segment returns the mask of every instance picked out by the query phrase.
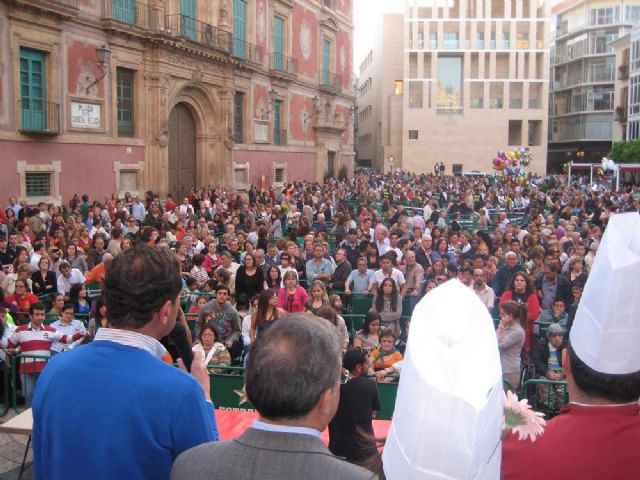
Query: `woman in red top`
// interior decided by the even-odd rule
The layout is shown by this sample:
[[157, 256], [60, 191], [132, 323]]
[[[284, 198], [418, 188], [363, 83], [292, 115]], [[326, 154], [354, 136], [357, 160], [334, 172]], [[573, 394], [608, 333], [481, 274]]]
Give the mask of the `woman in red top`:
[[39, 302], [39, 300], [37, 296], [27, 290], [26, 282], [22, 280], [17, 280], [15, 283], [15, 293], [6, 298], [7, 302], [15, 304], [20, 312], [29, 312], [30, 306]]
[[540, 306], [539, 301], [536, 295], [533, 283], [528, 275], [523, 272], [517, 272], [512, 278], [507, 286], [506, 290], [500, 299], [500, 305], [509, 300], [522, 304], [527, 304], [528, 309], [527, 322], [525, 329], [525, 342], [524, 347], [526, 352], [530, 352], [534, 331], [534, 324], [540, 313]]

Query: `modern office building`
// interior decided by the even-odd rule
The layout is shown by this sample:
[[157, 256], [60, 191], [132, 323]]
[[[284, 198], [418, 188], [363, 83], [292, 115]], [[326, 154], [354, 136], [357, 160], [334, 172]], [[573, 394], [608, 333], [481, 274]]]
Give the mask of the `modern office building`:
[[348, 0], [149, 0], [147, 4], [132, 0], [8, 0], [0, 3], [0, 153], [2, 168], [0, 187], [5, 197], [15, 196], [33, 203], [41, 200], [57, 202], [86, 192], [99, 200], [112, 193], [152, 191], [182, 196], [195, 186], [222, 185], [226, 188], [269, 187], [298, 179], [318, 180], [353, 166], [353, 151], [352, 2]]
[[630, 34], [630, 39], [629, 74], [629, 89], [627, 109], [627, 129], [626, 140], [640, 140], [640, 21], [637, 21]]
[[[612, 139], [621, 137], [622, 128], [614, 123], [617, 117], [618, 123], [624, 123], [623, 112], [617, 112], [614, 96], [617, 80], [624, 82], [628, 74], [616, 68], [615, 41], [629, 33], [632, 26], [640, 21], [640, 0], [604, 1], [568, 0], [555, 6], [553, 10], [555, 27], [552, 50], [549, 148], [549, 171], [561, 171], [563, 164], [570, 160], [586, 162], [598, 162], [610, 151]], [[621, 91], [625, 86], [619, 85]]]
[[[359, 138], [360, 144], [359, 161], [369, 161], [378, 169], [402, 168], [417, 172], [433, 172], [434, 164], [444, 162], [447, 173], [477, 170], [491, 173], [495, 151], [529, 147], [535, 159], [526, 170], [544, 173], [546, 166], [546, 154], [549, 59], [549, 2], [527, 0], [454, 0], [450, 2], [427, 2], [419, 0], [407, 0], [403, 16], [386, 15], [380, 25], [373, 50], [361, 64], [359, 84]], [[401, 35], [402, 47], [393, 42]], [[367, 141], [371, 142], [370, 149], [363, 147]]]

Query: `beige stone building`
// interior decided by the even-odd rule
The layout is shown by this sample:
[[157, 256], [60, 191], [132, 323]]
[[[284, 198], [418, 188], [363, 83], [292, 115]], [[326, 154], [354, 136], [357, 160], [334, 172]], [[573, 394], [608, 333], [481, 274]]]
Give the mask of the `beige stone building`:
[[443, 162], [447, 173], [473, 171], [492, 172], [492, 159], [498, 150], [506, 151], [528, 146], [535, 159], [527, 169], [543, 174], [546, 169], [546, 151], [549, 60], [549, 2], [528, 0], [456, 0], [447, 3], [418, 0], [407, 0], [403, 15], [385, 15], [380, 25], [376, 43], [366, 61], [362, 62], [357, 91], [359, 108], [359, 162], [369, 162], [378, 169], [402, 168], [417, 172], [433, 172], [434, 164]]

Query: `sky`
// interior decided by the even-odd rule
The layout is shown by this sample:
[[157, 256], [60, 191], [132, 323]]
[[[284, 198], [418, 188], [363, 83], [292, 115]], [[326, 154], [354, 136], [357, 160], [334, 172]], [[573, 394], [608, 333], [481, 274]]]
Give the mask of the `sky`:
[[375, 28], [380, 17], [385, 13], [402, 13], [404, 10], [404, 0], [354, 0], [354, 73], [359, 74], [359, 65], [372, 47]]

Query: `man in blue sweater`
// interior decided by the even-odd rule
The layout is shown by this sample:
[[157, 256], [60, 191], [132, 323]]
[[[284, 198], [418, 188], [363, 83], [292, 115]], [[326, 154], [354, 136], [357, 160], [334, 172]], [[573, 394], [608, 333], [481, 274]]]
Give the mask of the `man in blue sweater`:
[[209, 378], [201, 356], [194, 356], [191, 375], [160, 360], [166, 351], [158, 340], [172, 331], [176, 323], [181, 289], [180, 266], [176, 258], [168, 252], [141, 245], [120, 254], [110, 265], [105, 276], [103, 294], [107, 306], [110, 328], [102, 328], [97, 332], [94, 342], [57, 356], [49, 362], [38, 380], [33, 405], [34, 428], [33, 432], [34, 478], [59, 480], [80, 479], [169, 479], [172, 462], [184, 450], [218, 438], [213, 406], [210, 400]]

